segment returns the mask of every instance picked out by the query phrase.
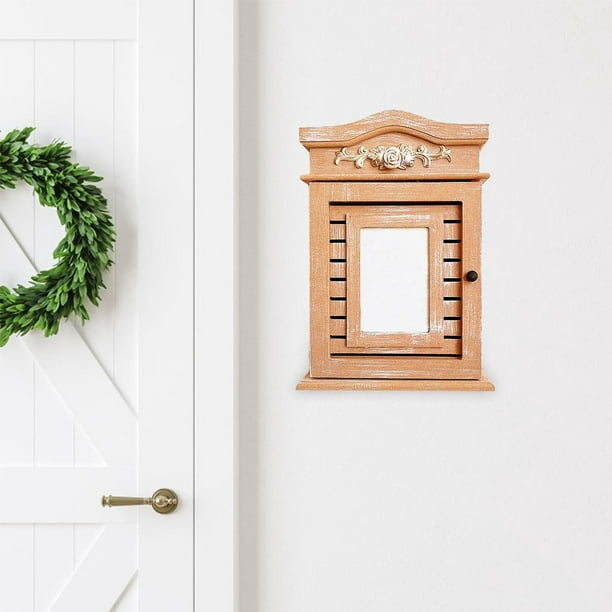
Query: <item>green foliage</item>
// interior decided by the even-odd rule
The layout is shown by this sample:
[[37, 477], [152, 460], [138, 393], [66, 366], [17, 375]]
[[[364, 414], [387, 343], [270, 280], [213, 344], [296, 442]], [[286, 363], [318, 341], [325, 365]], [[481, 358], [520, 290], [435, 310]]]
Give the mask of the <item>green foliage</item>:
[[32, 187], [42, 205], [56, 208], [59, 219], [67, 231], [53, 253], [57, 262], [54, 267], [39, 272], [31, 278], [27, 287], [19, 285], [12, 290], [0, 285], [0, 346], [4, 346], [13, 334], [23, 335], [33, 329], [40, 329], [48, 336], [58, 333], [60, 321], [74, 312], [84, 323], [89, 317], [84, 301], [97, 306], [100, 299], [100, 289], [104, 287], [103, 272], [113, 264], [110, 257], [114, 241], [115, 233], [105, 198], [96, 183], [103, 180], [89, 169], [70, 161], [71, 148], [63, 142], [55, 142], [45, 146], [31, 145], [26, 142], [34, 128], [14, 129], [0, 141], [0, 189], [14, 188], [17, 182], [23, 181]]

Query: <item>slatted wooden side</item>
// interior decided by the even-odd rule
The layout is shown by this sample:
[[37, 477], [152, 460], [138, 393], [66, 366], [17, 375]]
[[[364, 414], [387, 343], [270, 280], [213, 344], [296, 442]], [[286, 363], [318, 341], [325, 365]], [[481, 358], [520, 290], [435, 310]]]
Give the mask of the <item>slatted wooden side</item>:
[[[439, 355], [457, 357], [461, 356], [462, 346], [461, 304], [462, 290], [461, 242], [462, 237], [461, 218], [461, 204], [445, 204], [444, 209], [443, 238], [444, 260], [443, 272], [444, 302], [444, 313], [443, 342], [441, 347], [432, 348], [418, 347], [395, 348], [391, 351], [387, 348], [374, 348], [348, 347], [346, 343], [347, 329], [347, 268], [346, 213], [356, 206], [333, 205], [329, 207], [329, 262], [328, 266], [329, 288], [329, 347], [330, 357], [357, 354], [367, 355], [400, 354], [408, 356]], [[376, 208], [381, 209], [380, 203]]]

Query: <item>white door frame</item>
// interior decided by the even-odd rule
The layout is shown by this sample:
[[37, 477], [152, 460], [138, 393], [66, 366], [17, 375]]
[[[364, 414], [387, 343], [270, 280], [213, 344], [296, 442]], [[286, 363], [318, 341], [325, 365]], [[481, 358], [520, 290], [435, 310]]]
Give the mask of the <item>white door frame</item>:
[[[194, 495], [193, 458], [194, 373], [193, 362], [194, 304], [193, 300], [194, 270], [193, 220], [194, 212], [194, 172], [193, 103], [194, 97], [193, 0], [174, 2], [171, 10], [160, 0], [140, 2], [138, 14], [139, 76], [139, 138], [138, 147], [140, 212], [138, 238], [139, 286], [139, 495], [149, 495], [160, 487], [175, 489], [179, 497], [178, 511], [166, 516], [156, 516], [155, 512], [139, 512], [139, 610], [190, 610], [194, 607], [193, 570], [194, 553], [193, 536], [194, 531], [193, 508]], [[173, 565], [173, 559], [184, 561]]]
[[[149, 140], [139, 142], [139, 159], [148, 183], [140, 187], [144, 211], [147, 201], [164, 200], [168, 214], [144, 216], [139, 228], [139, 257], [147, 262], [139, 279], [141, 289], [140, 340], [141, 438], [140, 442], [141, 494], [162, 486], [177, 488], [183, 501], [184, 512], [162, 518], [163, 522], [177, 520], [177, 525], [165, 532], [154, 513], [140, 513], [140, 574], [153, 576], [176, 555], [195, 558], [193, 575], [178, 577], [170, 594], [145, 578], [146, 592], [141, 589], [139, 607], [144, 610], [208, 610], [231, 612], [237, 609], [236, 485], [237, 481], [235, 330], [235, 235], [236, 217], [235, 192], [235, 16], [237, 11], [232, 2], [205, 4], [187, 0], [174, 4], [171, 13], [161, 0], [154, 0], [140, 5], [141, 33], [149, 37], [139, 39], [142, 103], [139, 109], [142, 134]], [[169, 468], [156, 432], [182, 432], [193, 427], [195, 454], [193, 469], [178, 475]], [[156, 356], [161, 349], [180, 356], [172, 371], [160, 371]], [[180, 249], [184, 256], [180, 269], [165, 255], [167, 248]], [[185, 548], [183, 534], [194, 529], [193, 546]], [[166, 57], [182, 57], [180, 65], [167, 61]], [[159, 167], [159, 177], [151, 177], [151, 168]], [[170, 443], [173, 452], [182, 452]]]
[[237, 479], [237, 335], [236, 236], [237, 208], [235, 199], [237, 175], [236, 144], [237, 54], [236, 49], [237, 1], [200, 3], [195, 0], [195, 9], [195, 290], [195, 548], [195, 610], [229, 612], [238, 610]]

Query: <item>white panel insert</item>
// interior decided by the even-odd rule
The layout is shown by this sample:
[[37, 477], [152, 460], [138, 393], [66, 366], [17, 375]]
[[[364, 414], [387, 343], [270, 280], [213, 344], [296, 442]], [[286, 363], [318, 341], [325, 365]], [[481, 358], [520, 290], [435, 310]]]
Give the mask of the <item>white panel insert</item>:
[[361, 228], [360, 233], [360, 289], [361, 331], [371, 333], [424, 333], [429, 331], [429, 293], [428, 228]]

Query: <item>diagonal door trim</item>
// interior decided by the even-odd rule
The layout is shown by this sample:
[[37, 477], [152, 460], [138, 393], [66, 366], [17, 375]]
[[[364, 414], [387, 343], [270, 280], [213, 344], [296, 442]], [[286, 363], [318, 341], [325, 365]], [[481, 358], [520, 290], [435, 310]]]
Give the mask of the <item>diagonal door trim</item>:
[[[64, 321], [59, 335], [46, 339], [39, 333], [29, 333], [21, 339], [31, 353], [36, 362], [46, 374], [108, 466], [136, 465], [136, 417], [115, 385], [70, 321]], [[36, 270], [26, 254], [12, 235], [5, 222], [0, 220], [0, 241], [11, 246], [12, 258], [19, 259], [18, 265], [23, 269], [27, 268], [32, 276]], [[80, 384], [74, 385], [73, 372], [79, 372]]]
[[75, 570], [51, 607], [49, 612], [72, 612], [76, 610], [91, 612], [109, 612], [122, 594], [137, 570], [136, 533], [133, 524], [114, 524], [106, 527], [82, 562]]

